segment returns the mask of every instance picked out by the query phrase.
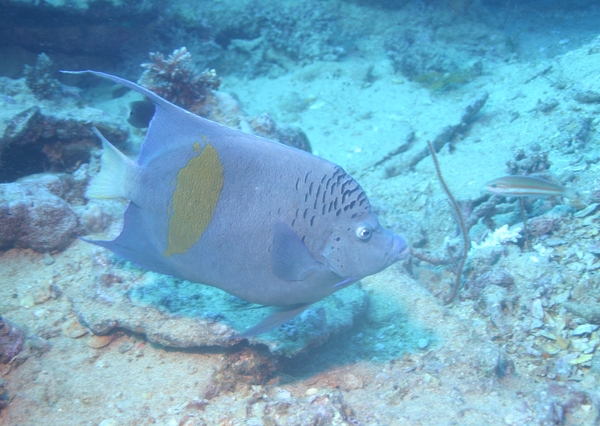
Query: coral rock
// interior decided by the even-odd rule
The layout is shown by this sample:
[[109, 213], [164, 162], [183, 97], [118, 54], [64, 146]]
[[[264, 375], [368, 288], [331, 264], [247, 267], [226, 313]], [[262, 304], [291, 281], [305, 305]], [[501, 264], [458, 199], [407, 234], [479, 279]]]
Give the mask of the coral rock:
[[[150, 272], [144, 272], [134, 266], [122, 263], [112, 264], [114, 259], [102, 249], [94, 254], [95, 271], [93, 279], [64, 284], [63, 291], [72, 303], [78, 319], [96, 335], [107, 335], [117, 328], [145, 334], [149, 341], [165, 346], [183, 348], [207, 346], [232, 346], [240, 341], [234, 336], [261, 321], [268, 312], [260, 309], [246, 309], [249, 304], [218, 289]], [[272, 354], [291, 356], [311, 347], [319, 346], [330, 337], [348, 329], [354, 324], [355, 318], [364, 313], [368, 305], [368, 295], [358, 286], [352, 286], [313, 305], [303, 313], [279, 328], [249, 339], [252, 343], [265, 345]], [[247, 368], [253, 371], [260, 369], [266, 373], [271, 369], [258, 359], [243, 357], [235, 367], [238, 375], [246, 375], [242, 367], [246, 361], [257, 368]]]
[[13, 247], [30, 248], [40, 252], [45, 252], [64, 249], [76, 235], [79, 229], [79, 222], [76, 214], [60, 196], [62, 191], [62, 183], [58, 177], [45, 175], [33, 177], [19, 182], [0, 185], [0, 248], [9, 248]]
[[26, 84], [25, 79], [15, 80], [0, 77], [0, 92], [6, 93], [3, 109], [3, 120], [0, 120], [0, 182], [11, 182], [33, 173], [73, 171], [89, 160], [91, 151], [99, 145], [98, 138], [92, 133], [92, 124], [99, 128], [106, 137], [118, 144], [127, 138], [128, 132], [120, 120], [93, 108], [79, 108], [74, 99], [63, 96], [59, 108], [55, 102], [45, 99], [40, 101]]

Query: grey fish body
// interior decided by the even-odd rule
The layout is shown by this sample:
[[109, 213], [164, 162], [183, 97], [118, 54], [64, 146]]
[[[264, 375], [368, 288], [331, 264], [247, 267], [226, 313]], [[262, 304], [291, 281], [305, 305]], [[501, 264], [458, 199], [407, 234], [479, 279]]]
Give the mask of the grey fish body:
[[380, 271], [406, 255], [408, 250], [404, 240], [381, 227], [360, 185], [335, 164], [302, 151], [220, 125], [189, 113], [135, 84], [114, 76], [91, 72], [127, 86], [149, 97], [156, 104], [156, 111], [136, 162], [126, 159], [103, 137], [104, 152], [101, 172], [88, 189], [89, 197], [124, 197], [131, 200], [126, 212], [122, 233], [114, 241], [92, 241], [145, 268], [177, 277], [217, 287], [250, 302], [284, 308], [244, 335], [258, 334], [276, 326], [300, 312], [307, 306], [364, 277]]
[[[334, 284], [345, 279], [335, 274], [324, 274], [332, 281], [332, 285], [325, 286], [314, 280], [299, 280], [290, 287], [290, 282], [277, 276], [270, 267], [274, 225], [279, 221], [291, 227], [311, 253], [323, 253], [329, 241], [314, 237], [326, 229], [332, 234], [341, 233], [340, 224], [332, 226], [331, 219], [341, 207], [334, 211], [327, 209], [324, 215], [320, 203], [315, 204], [318, 188], [320, 200], [324, 191], [328, 200], [332, 193], [320, 182], [324, 177], [350, 179], [340, 168], [318, 158], [266, 140], [260, 140], [245, 144], [241, 149], [234, 139], [228, 141], [223, 132], [227, 128], [219, 127], [219, 143], [213, 145], [219, 152], [228, 154], [220, 156], [224, 171], [224, 185], [214, 215], [218, 220], [211, 221], [199, 241], [183, 254], [173, 254], [167, 263], [161, 253], [166, 249], [167, 233], [167, 218], [163, 200], [172, 198], [172, 187], [156, 185], [160, 190], [136, 194], [131, 200], [143, 210], [148, 226], [134, 228], [136, 234], [142, 232], [156, 239], [145, 250], [152, 250], [153, 263], [148, 264], [141, 258], [137, 263], [151, 270], [161, 263], [170, 275], [215, 286], [250, 302], [268, 305], [284, 305], [315, 302], [334, 292]], [[142, 179], [151, 186], [155, 185], [156, 175], [166, 180], [176, 180], [175, 172], [186, 163], [185, 155], [189, 149], [184, 149], [179, 152], [175, 149], [167, 154], [172, 158], [180, 157], [183, 161], [167, 162], [159, 158], [148, 163], [142, 173]], [[378, 226], [374, 215], [363, 208], [360, 214]], [[303, 156], [311, 172], [297, 165], [297, 155]], [[326, 258], [316, 255], [315, 260], [326, 266]], [[252, 170], [240, 179], [238, 170]], [[116, 240], [129, 242], [124, 235]], [[353, 212], [361, 207], [356, 203]]]

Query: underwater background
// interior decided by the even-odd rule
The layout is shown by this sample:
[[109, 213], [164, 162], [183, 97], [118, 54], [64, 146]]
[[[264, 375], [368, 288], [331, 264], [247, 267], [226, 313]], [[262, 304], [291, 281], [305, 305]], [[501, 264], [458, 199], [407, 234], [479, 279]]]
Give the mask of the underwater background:
[[[503, 0], [382, 0], [58, 1], [0, 0], [0, 424], [7, 425], [498, 425], [591, 425], [600, 423], [600, 5], [597, 1]], [[101, 142], [92, 131], [93, 125], [124, 153], [135, 158], [152, 114], [139, 94], [94, 76], [59, 73], [87, 69], [110, 73], [138, 83], [199, 116], [309, 152], [342, 166], [363, 187], [382, 225], [407, 239], [412, 256], [318, 302], [280, 328], [248, 339], [231, 338], [259, 321], [266, 312], [219, 290], [144, 270], [78, 238], [112, 239], [121, 231], [125, 201], [86, 199], [84, 190], [100, 168]], [[506, 189], [490, 192], [489, 181], [509, 175], [539, 177], [556, 189], [548, 195], [539, 185], [520, 198]]]

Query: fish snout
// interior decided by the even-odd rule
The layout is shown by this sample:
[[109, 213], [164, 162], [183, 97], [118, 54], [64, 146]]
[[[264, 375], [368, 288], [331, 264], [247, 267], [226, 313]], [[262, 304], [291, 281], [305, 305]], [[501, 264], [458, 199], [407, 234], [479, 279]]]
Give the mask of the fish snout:
[[410, 251], [405, 239], [397, 235], [393, 235], [393, 242], [391, 251], [389, 255], [389, 259], [392, 264], [403, 259], [407, 257]]

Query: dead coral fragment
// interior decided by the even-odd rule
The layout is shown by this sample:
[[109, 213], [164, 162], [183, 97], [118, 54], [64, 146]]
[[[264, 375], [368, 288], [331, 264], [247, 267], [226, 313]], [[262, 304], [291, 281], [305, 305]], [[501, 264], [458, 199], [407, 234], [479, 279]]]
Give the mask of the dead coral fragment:
[[212, 90], [217, 90], [221, 82], [215, 70], [206, 69], [198, 75], [193, 67], [191, 54], [183, 47], [174, 51], [166, 60], [161, 52], [150, 53], [151, 62], [142, 64], [142, 67], [146, 70], [140, 78], [139, 83], [160, 96], [189, 111], [199, 115], [203, 104], [210, 95]]
[[4, 319], [0, 315], [0, 363], [5, 364], [10, 362], [23, 349], [24, 337], [22, 331], [13, 324]]
[[230, 356], [228, 366], [240, 380], [251, 385], [264, 384], [270, 378], [277, 368], [277, 358], [267, 353], [262, 353], [258, 350], [247, 348]]
[[213, 373], [211, 382], [204, 391], [203, 398], [210, 400], [226, 392], [235, 390], [241, 384], [244, 388], [248, 385], [263, 385], [272, 377], [277, 368], [277, 357], [272, 356], [259, 350], [248, 348], [244, 349], [229, 356], [225, 365]]
[[297, 148], [308, 152], [312, 152], [311, 145], [305, 133], [300, 128], [294, 127], [279, 127], [266, 112], [261, 115], [252, 117], [248, 117], [248, 123], [251, 128], [252, 133], [269, 139], [278, 141], [283, 144]]
[[561, 218], [557, 215], [551, 215], [547, 214], [542, 216], [532, 218], [528, 222], [528, 229], [530, 234], [537, 237], [547, 234], [553, 231], [559, 227], [561, 223]]
[[513, 159], [509, 160], [507, 163], [508, 170], [510, 175], [523, 175], [540, 174], [548, 171], [552, 163], [548, 159], [549, 152], [542, 150], [540, 145], [537, 144], [533, 144], [526, 149], [520, 148], [513, 153]]

